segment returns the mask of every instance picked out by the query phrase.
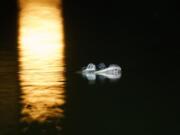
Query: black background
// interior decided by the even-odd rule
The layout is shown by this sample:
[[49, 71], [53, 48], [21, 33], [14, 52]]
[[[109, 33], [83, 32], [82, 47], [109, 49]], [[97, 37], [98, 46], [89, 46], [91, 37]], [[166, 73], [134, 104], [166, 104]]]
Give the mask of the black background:
[[[129, 0], [125, 1], [84, 1], [78, 0], [76, 1], [64, 1], [64, 9], [65, 27], [67, 51], [71, 54], [68, 61], [69, 69], [76, 69], [90, 62], [98, 63], [100, 62], [120, 64], [123, 70], [123, 76], [118, 84], [114, 86], [94, 87], [90, 88], [74, 79], [72, 85], [69, 89], [69, 94], [77, 97], [69, 103], [74, 110], [81, 110], [80, 115], [78, 111], [74, 111], [76, 123], [72, 124], [72, 129], [81, 129], [84, 134], [134, 134], [179, 134], [178, 106], [179, 100], [178, 84], [179, 64], [179, 45], [178, 36], [179, 31], [178, 20], [179, 14], [176, 1], [133, 1]], [[83, 107], [88, 108], [87, 105], [92, 106], [95, 110], [92, 116], [90, 109], [86, 112], [82, 111]], [[84, 92], [85, 89], [95, 90], [96, 92], [88, 93]], [[72, 91], [74, 85], [78, 89], [84, 89], [82, 90]], [[81, 101], [77, 98], [86, 97]], [[94, 102], [91, 101], [91, 96], [94, 97]], [[81, 108], [76, 109], [78, 103]]]

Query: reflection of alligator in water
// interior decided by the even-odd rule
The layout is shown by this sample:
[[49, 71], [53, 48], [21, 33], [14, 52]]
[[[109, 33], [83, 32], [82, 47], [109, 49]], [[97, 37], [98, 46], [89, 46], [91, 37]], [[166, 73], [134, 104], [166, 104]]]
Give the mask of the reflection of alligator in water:
[[88, 80], [93, 81], [91, 80], [96, 80], [96, 75], [102, 76], [109, 79], [114, 80], [119, 79], [121, 76], [121, 67], [117, 65], [113, 64], [108, 67], [107, 67], [102, 63], [98, 65], [98, 68], [95, 68], [97, 67], [93, 64], [91, 63], [89, 64], [88, 65], [88, 66], [83, 68], [81, 72], [82, 72], [83, 76], [85, 76]]

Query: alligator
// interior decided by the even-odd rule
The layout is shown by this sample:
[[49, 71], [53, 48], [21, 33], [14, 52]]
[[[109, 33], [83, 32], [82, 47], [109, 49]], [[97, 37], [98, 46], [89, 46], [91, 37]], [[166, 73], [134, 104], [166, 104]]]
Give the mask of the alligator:
[[81, 73], [88, 78], [90, 77], [90, 80], [96, 79], [96, 75], [102, 76], [109, 79], [119, 79], [121, 77], [121, 73], [122, 71], [121, 67], [115, 64], [112, 64], [107, 67], [106, 67], [104, 63], [100, 63], [96, 68], [96, 65], [92, 63], [89, 64], [85, 67], [82, 68]]

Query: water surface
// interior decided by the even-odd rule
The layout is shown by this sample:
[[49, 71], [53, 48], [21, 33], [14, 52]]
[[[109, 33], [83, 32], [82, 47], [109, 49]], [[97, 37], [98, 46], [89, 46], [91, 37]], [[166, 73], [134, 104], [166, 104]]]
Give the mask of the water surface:
[[[135, 2], [131, 6], [129, 1], [124, 1], [120, 5], [112, 2], [106, 3], [101, 1], [93, 2], [88, 2], [79, 0], [73, 1], [64, 0], [62, 5], [59, 0], [19, 0], [19, 11], [14, 12], [13, 8], [7, 8], [0, 13], [4, 15], [1, 22], [2, 30], [0, 33], [0, 121], [0, 135], [97, 135], [132, 135], [130, 134], [146, 135], [177, 134], [179, 125], [177, 120], [179, 104], [178, 105], [179, 97], [177, 85], [178, 83], [178, 61], [179, 51], [172, 47], [174, 40], [170, 39], [174, 33], [170, 30], [175, 27], [172, 17], [166, 16], [166, 12], [156, 13], [156, 17], [149, 11], [156, 10], [151, 6], [145, 8]], [[89, 76], [93, 83], [75, 72], [91, 62], [97, 64], [103, 61], [106, 65], [113, 64], [119, 64], [122, 68], [122, 75], [120, 79], [116, 81], [96, 76]], [[1, 7], [9, 7], [8, 1], [7, 4]], [[166, 28], [162, 27], [165, 22]], [[164, 46], [168, 43], [168, 47]]]
[[[61, 14], [60, 5], [60, 1], [55, 0], [51, 1], [47, 0], [42, 2], [41, 0], [28, 1], [20, 0], [19, 3], [20, 10], [19, 15], [19, 34], [18, 38], [19, 66], [19, 79], [21, 90], [21, 101], [22, 105], [21, 116], [21, 122], [26, 123], [37, 123], [44, 124], [49, 123], [54, 124], [54, 128], [61, 131], [61, 123], [60, 119], [64, 118], [64, 111], [62, 108], [65, 102], [65, 61], [64, 50], [65, 46], [64, 41], [63, 24], [63, 20]], [[24, 132], [32, 132], [33, 129], [29, 129], [28, 126], [24, 128]], [[39, 134], [42, 132], [47, 132], [48, 129], [42, 127]]]

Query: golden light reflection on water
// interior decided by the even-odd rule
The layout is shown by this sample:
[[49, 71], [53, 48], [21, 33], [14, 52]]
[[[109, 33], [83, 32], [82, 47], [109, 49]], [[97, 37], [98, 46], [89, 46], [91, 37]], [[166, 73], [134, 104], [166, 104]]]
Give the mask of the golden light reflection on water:
[[59, 0], [19, 0], [20, 13], [19, 14], [19, 47], [18, 45], [19, 53], [20, 70], [19, 73], [20, 83], [22, 91], [22, 102], [23, 106], [22, 113], [23, 116], [22, 121], [29, 122], [35, 121], [42, 122], [52, 118], [63, 117], [63, 109], [60, 108], [65, 102], [64, 90], [65, 82], [65, 78], [64, 74], [65, 70], [64, 54], [63, 29], [63, 20], [61, 16], [60, 4]]

